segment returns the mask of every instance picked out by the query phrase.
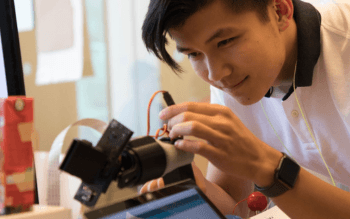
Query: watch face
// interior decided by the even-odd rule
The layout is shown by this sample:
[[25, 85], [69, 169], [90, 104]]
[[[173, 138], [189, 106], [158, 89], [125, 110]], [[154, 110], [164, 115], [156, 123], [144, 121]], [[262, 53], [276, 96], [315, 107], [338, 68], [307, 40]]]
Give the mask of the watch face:
[[300, 166], [288, 157], [285, 157], [283, 161], [279, 171], [278, 174], [278, 179], [283, 182], [288, 186], [291, 188], [293, 188], [299, 172], [300, 170]]

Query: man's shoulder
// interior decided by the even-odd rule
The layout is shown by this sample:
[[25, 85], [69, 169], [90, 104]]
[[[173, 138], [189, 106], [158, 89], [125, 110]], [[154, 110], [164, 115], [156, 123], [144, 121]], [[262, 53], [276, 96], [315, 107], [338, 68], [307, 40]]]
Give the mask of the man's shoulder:
[[348, 70], [350, 67], [350, 15], [350, 3], [335, 3], [319, 6], [321, 7], [316, 7], [321, 14], [322, 21], [321, 26], [321, 33], [322, 51], [321, 56], [323, 61], [319, 63], [324, 66], [323, 70], [326, 72], [328, 84], [333, 99], [337, 108], [342, 115], [344, 119], [348, 119], [347, 123], [350, 127], [350, 121], [348, 117], [350, 110], [350, 71]]
[[347, 38], [350, 38], [350, 3], [327, 3], [329, 4], [315, 5], [316, 9], [320, 12], [321, 16], [321, 26], [327, 29], [328, 30], [343, 36]]

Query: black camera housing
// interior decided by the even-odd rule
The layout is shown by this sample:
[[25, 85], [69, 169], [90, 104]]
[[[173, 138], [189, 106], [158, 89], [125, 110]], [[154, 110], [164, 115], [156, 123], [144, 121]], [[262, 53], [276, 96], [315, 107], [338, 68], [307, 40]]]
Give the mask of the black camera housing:
[[[59, 169], [80, 178], [83, 180], [74, 198], [86, 206], [91, 207], [95, 205], [101, 193], [106, 193], [111, 181], [116, 180], [119, 188], [130, 187], [140, 185], [149, 181], [163, 176], [166, 185], [179, 181], [187, 179], [194, 179], [193, 171], [191, 164], [182, 166], [165, 175], [164, 174], [167, 164], [166, 155], [162, 147], [151, 136], [146, 136], [130, 141], [133, 132], [115, 120], [112, 120], [101, 138], [95, 147], [89, 142], [84, 140], [74, 139]], [[172, 145], [177, 139], [162, 138], [161, 141]]]

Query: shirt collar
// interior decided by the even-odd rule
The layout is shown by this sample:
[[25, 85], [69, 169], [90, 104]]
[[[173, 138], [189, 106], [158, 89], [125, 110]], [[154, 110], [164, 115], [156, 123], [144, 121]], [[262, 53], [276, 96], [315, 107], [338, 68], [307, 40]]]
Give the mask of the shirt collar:
[[[309, 3], [304, 2], [300, 0], [293, 0], [294, 10], [294, 18], [297, 25], [298, 47], [298, 51], [297, 66], [295, 80], [295, 87], [306, 87], [312, 85], [312, 81], [314, 69], [320, 55], [321, 46], [320, 43], [320, 37], [321, 15], [315, 7]], [[283, 101], [287, 99], [293, 92], [293, 87], [292, 85], [287, 94], [283, 97]], [[264, 97], [270, 97], [272, 93], [270, 92], [274, 89], [270, 89]]]

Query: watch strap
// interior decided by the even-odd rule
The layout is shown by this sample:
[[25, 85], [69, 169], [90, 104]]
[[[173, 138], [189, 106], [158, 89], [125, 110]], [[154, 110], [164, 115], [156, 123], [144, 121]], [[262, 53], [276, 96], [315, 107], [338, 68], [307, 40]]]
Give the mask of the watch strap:
[[291, 189], [290, 187], [283, 183], [278, 179], [278, 175], [282, 164], [285, 158], [289, 158], [286, 154], [282, 152], [283, 155], [276, 170], [275, 169], [275, 174], [274, 181], [272, 185], [267, 187], [260, 187], [255, 184], [255, 189], [263, 194], [268, 197], [276, 197], [283, 194], [284, 193], [290, 189]]
[[280, 182], [276, 180], [271, 186], [267, 187], [260, 187], [255, 184], [255, 189], [263, 194], [268, 197], [276, 197], [284, 193], [290, 189], [284, 185]]

